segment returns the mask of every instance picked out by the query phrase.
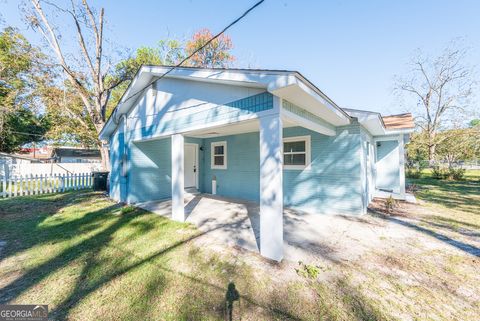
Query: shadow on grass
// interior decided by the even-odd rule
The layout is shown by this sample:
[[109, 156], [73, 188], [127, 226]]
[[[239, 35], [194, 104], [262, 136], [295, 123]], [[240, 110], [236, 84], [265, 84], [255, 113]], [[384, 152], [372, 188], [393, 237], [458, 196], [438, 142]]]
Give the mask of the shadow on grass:
[[473, 256], [480, 257], [480, 248], [474, 246], [457, 240], [427, 228], [421, 226], [405, 219], [402, 219], [398, 217], [394, 217], [372, 209], [369, 209], [370, 213], [377, 217], [384, 219], [390, 222], [404, 226], [410, 228], [434, 238], [443, 242]]
[[[121, 205], [105, 203], [101, 204], [102, 208], [86, 212], [72, 219], [67, 215], [58, 218], [58, 221], [52, 219], [52, 215], [62, 212], [63, 208], [84, 202], [95, 202], [98, 195], [91, 193], [71, 193], [48, 197], [33, 197], [6, 201], [7, 207], [2, 207], [0, 221], [6, 223], [11, 230], [5, 236], [7, 240], [7, 247], [1, 258], [13, 256], [19, 252], [42, 244], [73, 240], [72, 245], [68, 244], [51, 258], [33, 267], [2, 288], [0, 292], [0, 303], [7, 303], [13, 301], [58, 271], [74, 262], [82, 262], [80, 273], [68, 293], [50, 312], [52, 318], [60, 320], [67, 319], [73, 308], [96, 291], [122, 276], [139, 269], [147, 264], [153, 264], [155, 273], [152, 278], [138, 281], [146, 283], [142, 296], [133, 296], [133, 301], [137, 300], [139, 305], [154, 293], [161, 294], [167, 282], [166, 273], [172, 274], [175, 278], [183, 278], [194, 284], [209, 288], [225, 300], [224, 296], [229, 286], [222, 287], [201, 279], [200, 277], [173, 270], [161, 263], [166, 254], [207, 233], [211, 230], [191, 235], [179, 233], [175, 234], [175, 238], [161, 249], [143, 256], [123, 248], [131, 244], [123, 244], [115, 237], [116, 233], [125, 226], [136, 231], [140, 235], [147, 233], [160, 225], [168, 220], [138, 209], [121, 210]], [[261, 307], [284, 319], [298, 320], [299, 318], [275, 307], [258, 304], [254, 299], [239, 294], [240, 297], [251, 305]], [[222, 301], [218, 310], [203, 306], [200, 310], [209, 311], [213, 317], [222, 317], [226, 311], [226, 301]], [[133, 316], [148, 319], [148, 304], [146, 309], [137, 312], [134, 306], [120, 313], [124, 316], [136, 311]], [[195, 310], [187, 306], [177, 306], [177, 313], [185, 312], [186, 319], [191, 319]], [[135, 220], [143, 215], [154, 215], [155, 225]], [[102, 255], [106, 249], [112, 249], [117, 252], [102, 259]], [[184, 225], [172, 222], [168, 227], [175, 231]], [[43, 224], [46, 219], [50, 219], [47, 225]], [[130, 237], [127, 242], [133, 242]], [[218, 225], [215, 229], [223, 227]], [[16, 212], [20, 209], [24, 212]]]
[[416, 196], [426, 201], [439, 204], [449, 208], [457, 208], [463, 211], [478, 215], [480, 215], [480, 181], [465, 180], [463, 181], [454, 181], [438, 180], [430, 178], [423, 178], [419, 179], [409, 179], [409, 182], [420, 186], [421, 188], [416, 192]]
[[436, 215], [431, 215], [425, 219], [421, 219], [421, 222], [430, 226], [431, 226], [448, 230], [467, 236], [476, 237], [480, 237], [480, 226], [475, 224], [468, 223], [466, 222], [444, 217]]
[[120, 209], [123, 206], [116, 204], [102, 208], [97, 211], [89, 212], [78, 218], [63, 222], [60, 220], [51, 226], [43, 227], [42, 224], [46, 219], [50, 218], [66, 207], [81, 203], [101, 195], [102, 194], [91, 192], [69, 192], [69, 193], [50, 195], [42, 195], [31, 197], [21, 197], [2, 201], [0, 209], [0, 214], [2, 238], [9, 244], [15, 243], [11, 246], [7, 246], [1, 258], [14, 255], [18, 252], [23, 251], [35, 246], [52, 242], [58, 242], [63, 240], [67, 240], [79, 234], [79, 232], [86, 233], [97, 228], [102, 224], [112, 218], [104, 215]]

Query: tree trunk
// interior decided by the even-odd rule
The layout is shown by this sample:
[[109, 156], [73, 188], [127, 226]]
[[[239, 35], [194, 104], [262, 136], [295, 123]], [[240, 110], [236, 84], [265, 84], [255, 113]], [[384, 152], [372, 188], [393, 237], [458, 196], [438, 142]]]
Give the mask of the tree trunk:
[[429, 162], [430, 166], [433, 166], [436, 158], [436, 146], [437, 144], [435, 140], [436, 136], [436, 133], [432, 131], [428, 133], [429, 137], [428, 138], [428, 152]]
[[110, 171], [110, 166], [109, 151], [108, 147], [102, 146], [100, 146], [101, 160], [102, 170], [109, 171]]
[[[102, 141], [98, 141], [98, 147], [100, 151], [101, 157], [101, 162], [102, 170], [105, 171], [110, 171], [110, 169], [109, 148], [104, 145]], [[102, 129], [105, 124], [106, 123], [97, 123], [96, 125], [95, 123], [95, 128], [98, 136]]]
[[437, 144], [432, 144], [428, 146], [429, 150], [429, 162], [432, 166], [433, 165], [435, 161], [436, 145]]

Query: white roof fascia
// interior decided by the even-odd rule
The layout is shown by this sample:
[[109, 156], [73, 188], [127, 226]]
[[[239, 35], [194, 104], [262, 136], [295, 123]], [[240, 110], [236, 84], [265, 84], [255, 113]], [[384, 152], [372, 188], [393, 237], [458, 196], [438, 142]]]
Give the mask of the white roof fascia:
[[[265, 70], [219, 69], [185, 68], [179, 67], [168, 73], [164, 78], [178, 78], [187, 79], [195, 81], [212, 82], [252, 87], [263, 88], [272, 93], [281, 97], [280, 90], [291, 86], [295, 86], [300, 89], [318, 102], [311, 106], [310, 112], [317, 113], [322, 118], [322, 111], [318, 107], [325, 108], [323, 112], [328, 114], [328, 117], [323, 117], [336, 126], [350, 124], [350, 118], [346, 113], [317, 88], [297, 72], [289, 71], [275, 71]], [[134, 95], [141, 96], [144, 88], [154, 82], [152, 78], [161, 77], [172, 68], [171, 67], [159, 66], [142, 66], [139, 70], [115, 109], [112, 116], [110, 117], [99, 135], [100, 139], [107, 139], [116, 129], [111, 127], [117, 124], [120, 115], [126, 113], [133, 107], [138, 98], [130, 98]]]

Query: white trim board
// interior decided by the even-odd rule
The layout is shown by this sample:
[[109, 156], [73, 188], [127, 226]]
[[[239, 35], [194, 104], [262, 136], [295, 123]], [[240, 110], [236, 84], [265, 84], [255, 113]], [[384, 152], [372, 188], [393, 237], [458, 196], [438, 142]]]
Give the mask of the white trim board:
[[[211, 169], [220, 169], [224, 170], [227, 169], [227, 159], [228, 155], [227, 148], [227, 142], [225, 141], [214, 141], [216, 142], [211, 142], [211, 152], [210, 150], [211, 158], [211, 164], [210, 162]], [[223, 146], [224, 148], [224, 155], [223, 153], [224, 160], [224, 164], [222, 165], [215, 165], [214, 162], [214, 156], [215, 158], [214, 149], [218, 146]]]
[[310, 135], [307, 135], [303, 136], [283, 137], [282, 148], [282, 157], [284, 157], [283, 143], [288, 142], [305, 141], [305, 165], [287, 165], [283, 164], [283, 168], [287, 170], [307, 170], [311, 168], [311, 137]]

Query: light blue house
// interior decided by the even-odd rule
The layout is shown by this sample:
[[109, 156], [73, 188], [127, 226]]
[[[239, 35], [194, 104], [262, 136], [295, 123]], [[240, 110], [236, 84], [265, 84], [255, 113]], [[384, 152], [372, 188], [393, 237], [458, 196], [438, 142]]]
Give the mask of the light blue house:
[[277, 260], [282, 259], [283, 229], [283, 206], [320, 214], [336, 214], [359, 215], [366, 212], [368, 204], [377, 192], [390, 193], [397, 198], [405, 198], [404, 145], [414, 127], [410, 114], [382, 117], [377, 113], [341, 108], [298, 72], [269, 70], [179, 68], [167, 73], [171, 68], [162, 66], [143, 66], [138, 73], [100, 134], [100, 138], [109, 141], [111, 166], [110, 183], [110, 196], [118, 201], [134, 203], [172, 198], [172, 218], [184, 222], [184, 191], [193, 189], [203, 193], [215, 193], [221, 196], [255, 201], [260, 204], [260, 247], [262, 255]]

